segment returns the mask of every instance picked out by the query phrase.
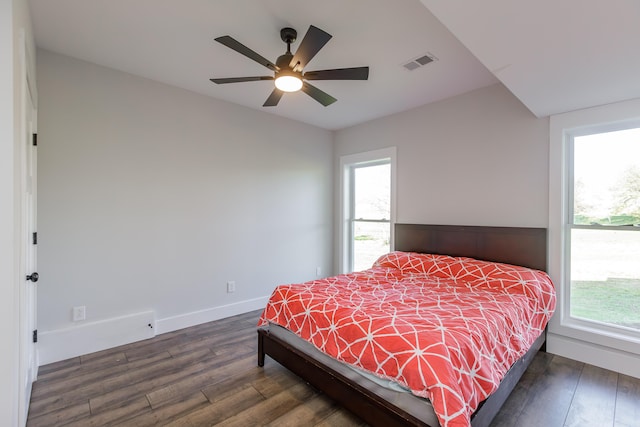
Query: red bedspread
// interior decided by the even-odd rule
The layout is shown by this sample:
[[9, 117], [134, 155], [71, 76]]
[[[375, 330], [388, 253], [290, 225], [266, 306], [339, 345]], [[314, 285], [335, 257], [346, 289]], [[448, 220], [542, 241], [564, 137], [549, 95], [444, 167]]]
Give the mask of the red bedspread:
[[542, 272], [521, 267], [447, 256], [394, 252], [379, 258], [370, 270], [299, 284], [277, 286], [260, 319], [259, 326], [272, 322], [287, 328], [334, 358], [371, 372], [382, 378], [391, 379], [408, 388], [416, 395], [430, 399], [442, 426], [469, 426], [471, 415], [482, 401], [496, 390], [501, 380], [512, 364], [523, 355], [541, 333], [555, 308], [555, 290], [548, 276]]

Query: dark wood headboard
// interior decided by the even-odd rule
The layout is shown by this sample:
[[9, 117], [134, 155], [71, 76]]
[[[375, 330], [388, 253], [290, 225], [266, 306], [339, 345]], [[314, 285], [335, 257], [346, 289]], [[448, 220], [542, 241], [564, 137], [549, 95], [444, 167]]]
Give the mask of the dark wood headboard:
[[547, 230], [542, 228], [464, 226], [408, 224], [397, 224], [395, 226], [394, 250], [409, 252], [417, 252], [469, 257], [489, 261], [518, 265], [539, 270], [546, 271], [547, 267]]

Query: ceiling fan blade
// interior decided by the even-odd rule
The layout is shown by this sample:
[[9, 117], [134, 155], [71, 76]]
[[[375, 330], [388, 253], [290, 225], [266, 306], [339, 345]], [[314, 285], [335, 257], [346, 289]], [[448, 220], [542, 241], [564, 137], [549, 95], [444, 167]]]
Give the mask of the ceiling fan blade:
[[320, 29], [312, 25], [311, 25], [300, 44], [290, 63], [290, 67], [294, 69], [294, 71], [301, 71], [306, 65], [332, 37], [331, 35]]
[[227, 35], [228, 36], [222, 36], [215, 39], [218, 42], [253, 60], [270, 69], [273, 71], [277, 71], [280, 69], [270, 61], [244, 45], [233, 38]]
[[303, 78], [309, 80], [368, 80], [369, 67], [358, 67], [356, 68], [352, 68], [334, 69], [305, 72]]
[[270, 80], [274, 80], [274, 76], [257, 76], [253, 77], [246, 77], [224, 78], [210, 78], [211, 81], [217, 84], [235, 83], [242, 82], [257, 81]]
[[325, 107], [337, 101], [337, 99], [326, 93], [314, 86], [304, 81], [301, 90], [313, 98], [320, 103]]
[[274, 106], [276, 106], [280, 100], [284, 93], [284, 92], [276, 88], [274, 88], [274, 89], [263, 105], [263, 107]]

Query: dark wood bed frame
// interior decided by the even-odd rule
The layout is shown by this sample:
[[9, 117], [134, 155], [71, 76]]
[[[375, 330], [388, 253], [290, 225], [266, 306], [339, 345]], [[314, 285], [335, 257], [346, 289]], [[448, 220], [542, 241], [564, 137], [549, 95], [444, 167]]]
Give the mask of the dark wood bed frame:
[[[545, 271], [547, 264], [547, 230], [542, 228], [496, 227], [396, 224], [394, 249], [399, 251], [430, 253], [472, 257], [477, 259], [518, 265]], [[368, 423], [373, 426], [431, 426], [380, 397], [275, 336], [265, 329], [258, 329], [258, 366], [264, 366], [265, 355], [268, 355]], [[530, 350], [510, 368], [498, 389], [482, 403], [470, 419], [473, 427], [488, 426], [500, 409], [539, 350], [544, 348], [546, 336], [544, 332], [534, 343]]]

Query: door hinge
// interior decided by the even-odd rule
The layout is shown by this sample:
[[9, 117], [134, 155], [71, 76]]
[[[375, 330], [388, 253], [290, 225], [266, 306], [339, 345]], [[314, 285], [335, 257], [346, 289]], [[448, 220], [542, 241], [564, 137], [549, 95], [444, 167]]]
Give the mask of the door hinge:
[[35, 330], [33, 330], [33, 343], [37, 343], [38, 341], [38, 333], [37, 329]]
[[37, 245], [38, 241], [37, 232], [33, 232], [32, 235], [32, 243], [35, 245]]
[[32, 144], [33, 146], [37, 146], [38, 145], [37, 142], [37, 135], [38, 137], [37, 133], [33, 133], [35, 134], [32, 134]]

